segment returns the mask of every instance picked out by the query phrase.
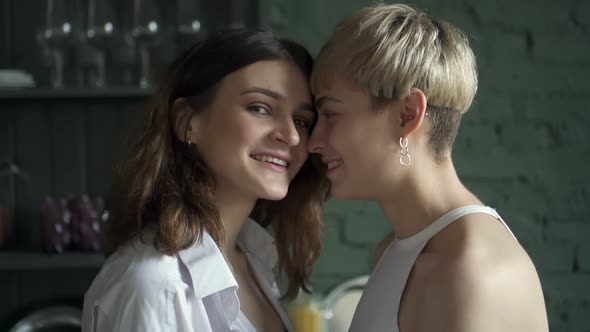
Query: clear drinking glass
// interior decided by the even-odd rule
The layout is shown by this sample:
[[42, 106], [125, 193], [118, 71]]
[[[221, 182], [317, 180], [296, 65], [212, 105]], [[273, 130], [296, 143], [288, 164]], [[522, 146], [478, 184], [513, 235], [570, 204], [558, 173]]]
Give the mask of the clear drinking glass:
[[196, 42], [202, 39], [204, 35], [203, 18], [203, 11], [199, 0], [178, 0], [177, 5], [177, 13], [176, 17], [177, 23], [176, 33], [178, 46], [181, 50], [185, 50]]
[[112, 48], [115, 34], [114, 12], [112, 4], [110, 0], [89, 0], [88, 13], [88, 26], [84, 37], [86, 42], [92, 46], [96, 52], [95, 58], [96, 64], [96, 76], [92, 84], [96, 87], [104, 87], [106, 84], [106, 53]]
[[137, 48], [140, 60], [140, 71], [139, 86], [142, 88], [150, 88], [153, 84], [153, 74], [151, 68], [151, 56], [150, 49], [155, 46], [160, 42], [161, 28], [156, 2], [153, 0], [134, 0], [133, 15], [133, 25], [131, 35]]
[[53, 88], [64, 88], [64, 53], [75, 43], [74, 32], [74, 26], [72, 18], [73, 14], [71, 4], [68, 0], [48, 0], [47, 3], [46, 17], [44, 26], [38, 35], [38, 41], [50, 56], [51, 60], [51, 64], [50, 83]]

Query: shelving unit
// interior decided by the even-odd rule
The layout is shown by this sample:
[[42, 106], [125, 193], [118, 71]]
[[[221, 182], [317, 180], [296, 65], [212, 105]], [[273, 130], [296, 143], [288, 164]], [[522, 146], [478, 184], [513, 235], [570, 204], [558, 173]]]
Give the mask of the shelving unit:
[[24, 100], [47, 99], [74, 99], [97, 98], [138, 98], [150, 96], [153, 91], [152, 89], [146, 89], [130, 87], [124, 87], [118, 88], [115, 87], [111, 88], [98, 89], [82, 88], [70, 88], [62, 89], [40, 88], [9, 89], [5, 88], [0, 89], [0, 100], [10, 101], [11, 100]]
[[[85, 293], [105, 260], [102, 253], [78, 252], [67, 252], [60, 254], [42, 253], [33, 239], [38, 239], [38, 206], [47, 195], [60, 197], [69, 193], [76, 194], [105, 195], [109, 192], [112, 166], [119, 157], [128, 135], [140, 125], [140, 115], [154, 90], [135, 87], [75, 88], [53, 89], [42, 85], [48, 84], [49, 68], [43, 58], [37, 36], [46, 19], [46, 1], [0, 0], [0, 43], [3, 47], [0, 53], [0, 68], [22, 69], [33, 75], [39, 86], [35, 88], [0, 88], [0, 160], [11, 160], [30, 175], [30, 180], [0, 177], [0, 204], [7, 204], [14, 212], [14, 224], [15, 238], [10, 243], [18, 244], [18, 249], [0, 248], [0, 331], [8, 331], [16, 318], [23, 315], [35, 307], [59, 302], [65, 299], [74, 299], [81, 305]], [[204, 31], [219, 31], [230, 23], [227, 15], [227, 1], [202, 1]], [[84, 67], [88, 62], [84, 54], [76, 54], [76, 60], [65, 64], [66, 83], [76, 81], [89, 81]], [[125, 27], [132, 11], [132, 1], [116, 1], [117, 25]], [[174, 5], [158, 0], [162, 16], [161, 27], [171, 27], [176, 17]], [[173, 54], [181, 54], [172, 38], [167, 43], [153, 69], [156, 73]], [[269, 4], [263, 6], [254, 0], [246, 11], [239, 10], [248, 16], [246, 24], [253, 27], [258, 25], [258, 8], [270, 8]], [[125, 81], [118, 71], [124, 65], [115, 61], [107, 65], [107, 76], [117, 83]]]
[[17, 210], [14, 221], [15, 242], [23, 246], [18, 249], [0, 249], [0, 274], [13, 275], [28, 271], [61, 271], [65, 274], [75, 270], [83, 271], [98, 270], [105, 261], [102, 253], [67, 251], [63, 253], [45, 253], [31, 248], [37, 248], [31, 241], [31, 233], [38, 222], [38, 206], [47, 195], [62, 197], [68, 193], [77, 194], [85, 193], [94, 196], [108, 193], [111, 168], [116, 156], [115, 149], [121, 145], [136, 113], [153, 93], [153, 89], [146, 89], [131, 87], [114, 87], [101, 89], [81, 88], [70, 88], [58, 89], [46, 88], [0, 89], [0, 156], [12, 160], [30, 175], [30, 179], [0, 178], [0, 188], [5, 202], [10, 202], [11, 209]]
[[104, 255], [100, 253], [68, 252], [59, 254], [55, 253], [47, 253], [28, 251], [0, 251], [0, 271], [38, 270], [73, 269], [99, 269], [104, 262]]

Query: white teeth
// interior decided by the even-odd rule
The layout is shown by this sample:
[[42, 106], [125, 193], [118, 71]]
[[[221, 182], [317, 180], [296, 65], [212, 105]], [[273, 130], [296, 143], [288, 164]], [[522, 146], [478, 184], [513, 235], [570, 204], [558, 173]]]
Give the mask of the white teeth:
[[335, 161], [331, 161], [327, 163], [328, 169], [332, 169], [337, 167], [341, 165], [342, 163], [343, 165], [343, 161], [341, 160], [337, 160]]
[[259, 161], [271, 163], [276, 164], [280, 166], [287, 167], [288, 165], [287, 161], [281, 159], [275, 158], [271, 156], [265, 155], [254, 155], [251, 157]]

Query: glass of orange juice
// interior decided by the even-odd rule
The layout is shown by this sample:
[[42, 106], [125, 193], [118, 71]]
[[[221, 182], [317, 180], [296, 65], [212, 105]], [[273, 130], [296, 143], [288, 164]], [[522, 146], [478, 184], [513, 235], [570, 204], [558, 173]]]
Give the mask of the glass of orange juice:
[[296, 332], [322, 332], [323, 328], [320, 304], [309, 294], [301, 291], [297, 297], [288, 307], [288, 314], [291, 321]]

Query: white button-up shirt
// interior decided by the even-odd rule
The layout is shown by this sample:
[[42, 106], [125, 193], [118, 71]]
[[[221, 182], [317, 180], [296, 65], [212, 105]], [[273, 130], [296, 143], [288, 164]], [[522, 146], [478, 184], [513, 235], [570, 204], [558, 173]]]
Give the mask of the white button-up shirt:
[[[82, 332], [143, 331], [183, 331], [214, 332], [237, 331], [254, 332], [254, 328], [241, 311], [237, 291], [238, 285], [221, 252], [209, 234], [204, 232], [201, 241], [173, 256], [167, 256], [160, 253], [153, 248], [150, 237], [144, 236], [145, 244], [137, 239], [129, 245], [122, 247], [107, 260], [85, 295], [82, 322]], [[259, 225], [250, 218], [244, 225], [239, 235], [237, 244], [244, 252], [260, 287], [279, 315], [287, 331], [293, 331], [287, 316], [278, 300], [280, 294], [276, 284], [273, 270], [277, 260], [277, 253], [273, 238]]]

